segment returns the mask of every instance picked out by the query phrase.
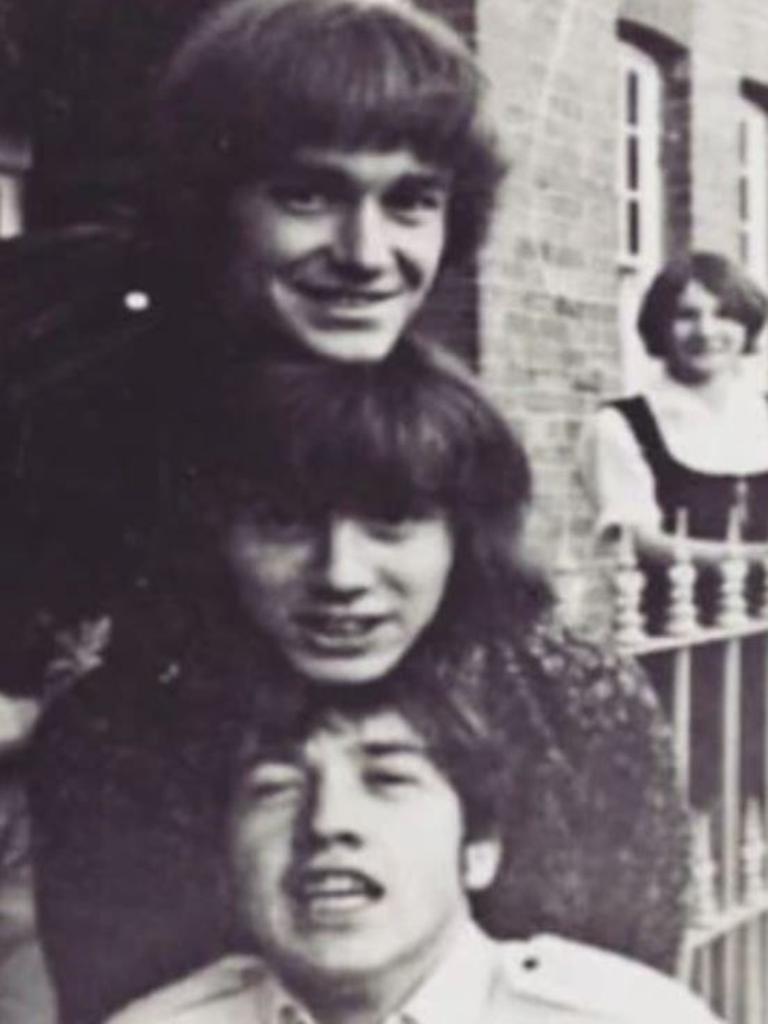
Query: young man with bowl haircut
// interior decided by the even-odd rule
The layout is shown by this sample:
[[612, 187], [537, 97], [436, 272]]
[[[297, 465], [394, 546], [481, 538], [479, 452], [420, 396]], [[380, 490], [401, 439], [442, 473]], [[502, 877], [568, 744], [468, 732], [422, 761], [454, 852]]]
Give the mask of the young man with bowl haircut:
[[491, 884], [500, 860], [497, 800], [520, 800], [527, 770], [540, 754], [533, 728], [521, 728], [512, 741], [495, 733], [480, 681], [458, 688], [407, 678], [407, 672], [365, 688], [300, 686], [269, 695], [233, 746], [238, 751], [229, 823], [229, 866], [234, 904], [241, 923], [241, 955], [227, 957], [136, 1003], [112, 1019], [111, 1024], [439, 1024], [630, 1024], [715, 1024], [713, 1014], [684, 988], [660, 973], [620, 956], [551, 935], [500, 943], [490, 939], [472, 921], [470, 896]]
[[242, 329], [251, 345], [297, 349], [350, 363], [382, 359], [401, 339], [422, 306], [442, 266], [473, 255], [482, 239], [504, 167], [485, 113], [485, 83], [473, 56], [449, 25], [406, 0], [236, 0], [221, 6], [199, 24], [174, 56], [161, 83], [155, 116], [154, 182], [161, 230], [173, 241], [176, 267], [206, 282], [223, 314]]

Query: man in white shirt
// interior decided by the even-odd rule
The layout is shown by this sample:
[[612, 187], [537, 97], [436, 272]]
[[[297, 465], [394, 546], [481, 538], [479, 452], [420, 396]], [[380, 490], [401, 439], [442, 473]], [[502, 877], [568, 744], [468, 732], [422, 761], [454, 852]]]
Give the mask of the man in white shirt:
[[231, 956], [133, 1004], [109, 1024], [511, 1024], [713, 1024], [711, 1012], [683, 987], [659, 973], [617, 955], [551, 936], [501, 943], [486, 937], [471, 920], [470, 895], [491, 883], [501, 856], [494, 823], [498, 818], [498, 794], [518, 800], [535, 746], [503, 749], [475, 681], [457, 680], [454, 687], [422, 685], [403, 669], [396, 679], [365, 688], [321, 687], [265, 695], [239, 743], [229, 824], [231, 886], [243, 933], [243, 949], [258, 949], [262, 955]]

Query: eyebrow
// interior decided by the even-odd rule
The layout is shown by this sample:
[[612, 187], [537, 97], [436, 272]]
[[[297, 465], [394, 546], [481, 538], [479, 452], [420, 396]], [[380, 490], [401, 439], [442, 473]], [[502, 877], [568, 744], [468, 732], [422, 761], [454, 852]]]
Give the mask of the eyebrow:
[[372, 741], [361, 744], [361, 750], [364, 755], [374, 758], [383, 758], [397, 756], [414, 756], [424, 760], [430, 761], [430, 752], [427, 746], [417, 741]]
[[[329, 190], [354, 192], [358, 190], [358, 184], [354, 176], [349, 174], [345, 169], [314, 161], [310, 158], [293, 158], [281, 172], [274, 175], [273, 182], [275, 186], [291, 182], [292, 178], [307, 178], [316, 186]], [[448, 170], [426, 169], [420, 170], [406, 171], [394, 178], [390, 183], [386, 191], [390, 192], [399, 188], [430, 189], [446, 189], [450, 187], [451, 175]]]
[[263, 766], [276, 764], [294, 766], [300, 766], [301, 760], [301, 748], [297, 745], [288, 744], [282, 745], [266, 746], [241, 758], [239, 766], [239, 770], [244, 772], [253, 771]]

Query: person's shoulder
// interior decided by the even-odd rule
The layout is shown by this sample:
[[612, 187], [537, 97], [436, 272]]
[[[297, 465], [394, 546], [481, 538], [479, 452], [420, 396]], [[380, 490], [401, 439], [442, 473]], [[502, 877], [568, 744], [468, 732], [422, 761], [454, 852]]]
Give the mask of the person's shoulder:
[[648, 414], [650, 404], [646, 393], [635, 393], [627, 396], [606, 399], [598, 405], [591, 416], [586, 419], [582, 435], [582, 449], [587, 445], [610, 446], [626, 446], [628, 438], [633, 437], [633, 425], [638, 418]]
[[229, 956], [203, 968], [182, 979], [133, 1002], [108, 1020], [107, 1024], [260, 1024], [254, 1014], [254, 994], [268, 978], [268, 973], [262, 962], [253, 957], [241, 956]]
[[634, 660], [622, 652], [612, 643], [572, 628], [561, 620], [557, 614], [541, 615], [522, 638], [514, 645], [503, 639], [498, 645], [511, 663], [515, 664], [514, 654], [521, 656], [534, 667], [535, 673], [558, 690], [563, 688], [573, 695], [575, 706], [597, 703], [608, 703], [615, 699], [636, 701], [655, 707], [655, 701], [647, 681]]
[[[717, 1024], [718, 1020], [706, 1004], [678, 981], [652, 968], [616, 953], [553, 935], [539, 935], [528, 940], [498, 943], [496, 949], [495, 998], [494, 1019], [505, 1020], [503, 1008], [529, 1004], [542, 1010], [541, 1018], [558, 1024], [577, 1020], [582, 1024], [646, 1024], [651, 1021], [673, 1021], [677, 1024]], [[518, 1019], [526, 1019], [521, 1011]]]

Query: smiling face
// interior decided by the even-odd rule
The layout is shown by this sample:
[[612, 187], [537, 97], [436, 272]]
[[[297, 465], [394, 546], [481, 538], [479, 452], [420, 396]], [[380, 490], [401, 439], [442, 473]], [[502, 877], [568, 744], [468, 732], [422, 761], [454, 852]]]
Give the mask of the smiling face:
[[446, 587], [454, 556], [453, 532], [444, 516], [379, 520], [340, 512], [305, 516], [289, 513], [282, 517], [269, 508], [237, 516], [228, 532], [225, 551], [244, 605], [258, 626], [272, 638], [292, 665], [309, 679], [336, 683], [362, 683], [377, 679], [394, 667], [434, 618]]
[[668, 326], [665, 359], [670, 373], [684, 383], [695, 385], [726, 378], [736, 372], [746, 344], [747, 334], [745, 326], [731, 316], [723, 314], [721, 299], [697, 280], [691, 280], [680, 294]]
[[224, 281], [224, 304], [240, 321], [252, 313], [270, 320], [296, 342], [319, 355], [348, 362], [375, 361], [386, 356], [421, 307], [437, 273], [445, 243], [449, 183], [445, 174], [404, 149], [380, 151], [301, 147], [279, 171], [236, 190], [230, 205], [231, 236]]
[[[238, 906], [245, 925], [273, 968], [307, 1001], [333, 984], [345, 983], [386, 992], [397, 1002], [429, 970], [469, 914], [463, 876], [475, 844], [464, 843], [464, 821], [458, 794], [433, 761], [425, 741], [399, 712], [383, 710], [359, 718], [329, 717], [292, 749], [267, 753], [245, 766], [237, 792], [232, 819], [232, 847]], [[493, 864], [477, 887], [490, 883], [498, 854], [493, 840], [476, 840], [477, 849]]]

